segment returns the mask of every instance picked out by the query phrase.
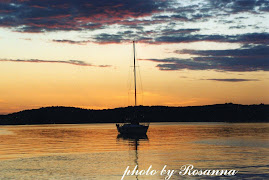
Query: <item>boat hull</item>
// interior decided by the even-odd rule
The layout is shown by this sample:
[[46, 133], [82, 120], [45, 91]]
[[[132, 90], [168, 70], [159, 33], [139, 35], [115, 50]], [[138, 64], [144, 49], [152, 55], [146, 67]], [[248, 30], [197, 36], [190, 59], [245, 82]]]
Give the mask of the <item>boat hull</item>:
[[149, 126], [143, 125], [137, 124], [139, 125], [127, 124], [122, 125], [116, 124], [118, 132], [121, 134], [126, 135], [146, 135], [147, 131]]

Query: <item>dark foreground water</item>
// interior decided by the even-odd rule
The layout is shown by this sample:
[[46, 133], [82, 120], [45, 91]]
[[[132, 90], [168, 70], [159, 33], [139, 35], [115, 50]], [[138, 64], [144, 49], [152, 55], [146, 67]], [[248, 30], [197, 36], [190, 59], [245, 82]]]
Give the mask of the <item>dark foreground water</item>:
[[[164, 179], [168, 175], [160, 174], [166, 164], [166, 170], [175, 170], [170, 179], [269, 179], [269, 124], [263, 123], [234, 124], [218, 123], [151, 123], [147, 137], [137, 138], [130, 138], [118, 137], [115, 125], [111, 124], [60, 125], [37, 125], [15, 126], [0, 126], [0, 179], [96, 179], [100, 180], [121, 179], [127, 167], [132, 171], [136, 165], [141, 174], [151, 166], [150, 172], [156, 169], [156, 175], [137, 175], [127, 176], [123, 179]], [[234, 176], [210, 176], [188, 175], [195, 170], [235, 170], [239, 172]], [[193, 169], [184, 174], [182, 168], [193, 165]]]

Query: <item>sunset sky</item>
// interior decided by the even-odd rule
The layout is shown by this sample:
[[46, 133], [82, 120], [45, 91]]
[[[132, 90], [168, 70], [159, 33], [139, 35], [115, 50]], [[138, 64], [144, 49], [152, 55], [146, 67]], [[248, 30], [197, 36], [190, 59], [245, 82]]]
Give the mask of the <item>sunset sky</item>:
[[22, 110], [50, 106], [70, 106], [94, 109], [112, 108], [133, 105], [131, 86], [132, 82], [132, 72], [131, 65], [133, 57], [132, 44], [133, 40], [137, 41], [137, 55], [143, 87], [139, 87], [139, 95], [138, 104], [149, 105], [182, 106], [204, 105], [230, 102], [244, 104], [269, 104], [269, 0], [140, 0], [37, 0], [0, 0], [0, 115]]

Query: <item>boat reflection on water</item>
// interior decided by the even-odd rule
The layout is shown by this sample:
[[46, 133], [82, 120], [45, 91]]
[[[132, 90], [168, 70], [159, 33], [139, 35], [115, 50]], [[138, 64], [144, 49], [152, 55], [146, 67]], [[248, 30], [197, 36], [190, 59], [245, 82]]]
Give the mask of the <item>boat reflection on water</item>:
[[[140, 135], [132, 135], [128, 134], [130, 135], [124, 134], [118, 134], [117, 138], [117, 142], [123, 141], [125, 143], [126, 141], [131, 148], [131, 150], [134, 150], [135, 152], [134, 162], [137, 168], [135, 169], [138, 170], [139, 170], [138, 159], [138, 152], [139, 142], [142, 141], [149, 141], [149, 140], [146, 134]], [[138, 175], [135, 176], [137, 180], [138, 180]]]
[[145, 134], [138, 135], [134, 134], [118, 134], [117, 139], [118, 140], [125, 140], [130, 142], [142, 140], [144, 141], [148, 141], [148, 136]]
[[117, 142], [123, 141], [121, 142], [125, 143], [129, 143], [128, 144], [131, 148], [131, 150], [136, 150], [136, 151], [138, 150], [139, 142], [145, 141], [149, 141], [148, 136], [146, 134], [138, 135], [128, 134], [130, 135], [126, 134], [118, 134], [117, 138]]

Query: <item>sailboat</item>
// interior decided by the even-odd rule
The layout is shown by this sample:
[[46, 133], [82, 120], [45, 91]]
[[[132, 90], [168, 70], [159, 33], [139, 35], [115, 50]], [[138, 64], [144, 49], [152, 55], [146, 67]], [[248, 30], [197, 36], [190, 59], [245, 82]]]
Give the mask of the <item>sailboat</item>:
[[133, 68], [134, 76], [134, 90], [135, 106], [134, 108], [133, 117], [130, 118], [130, 122], [122, 124], [116, 124], [117, 129], [120, 134], [125, 135], [137, 136], [146, 135], [149, 125], [147, 125], [141, 124], [141, 120], [138, 115], [137, 112], [135, 112], [137, 104], [137, 94], [136, 69], [137, 66], [136, 65], [135, 46], [135, 41], [133, 41], [133, 46], [134, 60], [133, 64], [134, 64]]

